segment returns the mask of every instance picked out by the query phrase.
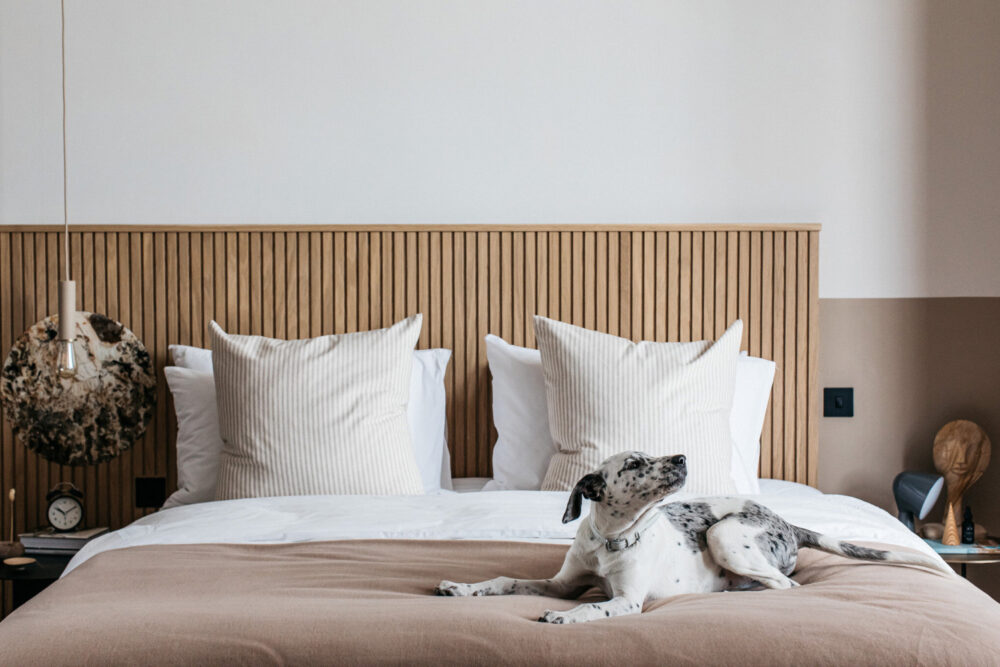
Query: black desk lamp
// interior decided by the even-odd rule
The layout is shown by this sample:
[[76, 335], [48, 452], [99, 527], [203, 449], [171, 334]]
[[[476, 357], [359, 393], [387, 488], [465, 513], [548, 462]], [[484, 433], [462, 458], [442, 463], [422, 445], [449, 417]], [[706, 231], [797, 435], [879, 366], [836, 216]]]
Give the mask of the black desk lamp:
[[893, 491], [898, 510], [898, 519], [912, 531], [914, 530], [914, 513], [921, 521], [930, 512], [940, 495], [944, 482], [944, 478], [936, 474], [909, 472], [902, 472], [896, 476], [893, 482]]

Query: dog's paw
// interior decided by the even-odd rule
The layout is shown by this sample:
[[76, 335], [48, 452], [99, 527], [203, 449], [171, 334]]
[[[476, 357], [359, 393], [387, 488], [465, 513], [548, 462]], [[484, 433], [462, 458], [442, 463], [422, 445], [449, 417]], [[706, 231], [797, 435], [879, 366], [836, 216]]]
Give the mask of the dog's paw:
[[538, 619], [538, 622], [554, 624], [564, 624], [574, 622], [566, 614], [565, 612], [560, 612], [548, 610]]
[[468, 584], [457, 583], [446, 580], [442, 580], [434, 590], [434, 594], [441, 596], [468, 596], [472, 594], [472, 587]]

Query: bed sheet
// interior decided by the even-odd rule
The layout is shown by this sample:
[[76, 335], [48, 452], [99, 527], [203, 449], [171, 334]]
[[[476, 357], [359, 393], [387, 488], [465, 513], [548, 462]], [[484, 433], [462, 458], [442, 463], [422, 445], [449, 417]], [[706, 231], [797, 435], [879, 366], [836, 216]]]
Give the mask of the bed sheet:
[[[569, 494], [565, 492], [522, 491], [472, 492], [403, 496], [297, 496], [216, 501], [162, 510], [90, 542], [70, 561], [64, 576], [97, 554], [114, 549], [138, 546], [217, 543], [226, 544], [270, 544], [362, 539], [485, 540], [518, 540], [569, 543], [576, 532], [577, 522], [562, 524], [561, 519]], [[772, 489], [773, 493], [745, 496], [765, 505], [795, 525], [848, 540], [871, 541], [907, 547], [934, 555], [928, 545], [885, 511], [853, 497], [792, 490], [787, 486]], [[694, 498], [684, 493], [671, 496], [664, 502]]]

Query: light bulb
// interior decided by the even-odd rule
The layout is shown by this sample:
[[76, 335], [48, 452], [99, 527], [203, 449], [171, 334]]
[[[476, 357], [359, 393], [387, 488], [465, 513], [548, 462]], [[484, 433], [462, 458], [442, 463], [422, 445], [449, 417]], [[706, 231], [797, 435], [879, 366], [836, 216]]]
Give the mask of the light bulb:
[[61, 281], [59, 285], [59, 311], [57, 373], [62, 378], [73, 378], [77, 372], [77, 366], [73, 342], [75, 335], [74, 317], [75, 313], [75, 281]]
[[74, 350], [73, 341], [69, 340], [57, 340], [58, 348], [57, 373], [62, 378], [70, 378], [75, 377], [77, 370], [76, 359]]

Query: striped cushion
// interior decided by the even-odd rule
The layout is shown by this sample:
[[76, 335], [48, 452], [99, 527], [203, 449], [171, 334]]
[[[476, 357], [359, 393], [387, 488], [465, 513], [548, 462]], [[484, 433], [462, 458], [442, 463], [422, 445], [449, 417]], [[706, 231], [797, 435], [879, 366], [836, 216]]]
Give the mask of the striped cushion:
[[386, 329], [292, 341], [227, 334], [213, 321], [211, 327], [214, 370], [223, 450], [216, 493], [216, 499], [317, 494], [420, 494], [424, 490], [411, 446], [406, 412], [409, 393], [413, 350], [421, 329], [421, 315], [415, 315]]
[[717, 342], [666, 343], [636, 342], [536, 316], [535, 329], [544, 374], [550, 431], [558, 451], [551, 459], [542, 490], [567, 490], [609, 456], [622, 451], [637, 450], [653, 455], [684, 454], [688, 460], [688, 478], [684, 491], [702, 495], [718, 495], [736, 492], [731, 472], [732, 442], [729, 421], [743, 322], [735, 321]]

